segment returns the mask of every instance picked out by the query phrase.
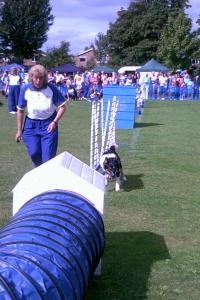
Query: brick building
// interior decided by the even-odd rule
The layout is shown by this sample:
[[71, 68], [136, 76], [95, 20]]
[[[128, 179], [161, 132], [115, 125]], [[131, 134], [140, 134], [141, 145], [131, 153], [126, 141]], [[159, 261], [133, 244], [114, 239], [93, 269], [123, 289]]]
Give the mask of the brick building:
[[88, 62], [92, 60], [94, 60], [96, 62], [95, 54], [93, 48], [89, 48], [91, 49], [88, 49], [82, 52], [77, 55], [74, 56], [75, 64], [76, 66], [80, 68], [83, 67], [81, 68], [86, 68]]
[[45, 52], [41, 50], [37, 50], [39, 51], [35, 51], [33, 54], [33, 57], [32, 58], [24, 59], [23, 61], [23, 65], [27, 67], [30, 67], [35, 65], [38, 61], [40, 57], [46, 56], [46, 52]]

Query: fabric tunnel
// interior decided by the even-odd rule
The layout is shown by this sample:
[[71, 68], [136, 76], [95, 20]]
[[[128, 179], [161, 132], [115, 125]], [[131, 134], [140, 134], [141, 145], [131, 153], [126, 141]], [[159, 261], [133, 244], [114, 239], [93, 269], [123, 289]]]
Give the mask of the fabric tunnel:
[[9, 221], [5, 226], [0, 229], [0, 299], [9, 300], [38, 300], [40, 299], [51, 300], [68, 299], [66, 300], [82, 299], [88, 286], [91, 275], [93, 274], [99, 263], [104, 250], [105, 239], [104, 226], [101, 214], [97, 211], [93, 204], [84, 197], [76, 193], [58, 189], [58, 190], [47, 191], [35, 196], [25, 203]]

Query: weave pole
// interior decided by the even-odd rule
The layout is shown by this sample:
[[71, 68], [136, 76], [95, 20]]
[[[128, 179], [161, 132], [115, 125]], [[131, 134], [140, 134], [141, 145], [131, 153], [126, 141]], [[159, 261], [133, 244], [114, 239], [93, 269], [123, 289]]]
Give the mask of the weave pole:
[[[90, 150], [90, 167], [94, 168], [94, 169], [98, 167], [100, 158], [104, 152], [109, 148], [111, 144], [115, 144], [115, 125], [116, 115], [119, 103], [119, 101], [115, 95], [113, 99], [108, 101], [106, 111], [105, 119], [104, 121], [103, 103], [102, 101], [94, 102], [92, 104], [91, 123], [91, 127]], [[101, 124], [101, 133], [100, 130], [100, 122]], [[99, 144], [101, 140], [101, 145]]]
[[119, 101], [116, 96], [114, 96], [112, 101], [112, 105], [110, 115], [110, 119], [108, 129], [106, 128], [104, 128], [108, 131], [107, 136], [107, 140], [106, 147], [101, 150], [101, 154], [102, 153], [107, 150], [110, 146], [112, 144], [116, 144], [115, 134], [116, 130], [115, 129], [115, 125], [116, 115], [119, 103]]
[[99, 132], [100, 118], [101, 102], [97, 101], [99, 102], [92, 102], [92, 106], [91, 123], [91, 129], [90, 148], [90, 167], [95, 168], [98, 166], [99, 160]]
[[[110, 110], [110, 100], [109, 100], [107, 105], [106, 116], [105, 121], [105, 125], [103, 121], [102, 123], [102, 138], [101, 153], [100, 155], [102, 156], [103, 152], [104, 152], [106, 140], [107, 134], [107, 130], [109, 121], [107, 120], [109, 120]], [[103, 116], [103, 111], [102, 114]]]

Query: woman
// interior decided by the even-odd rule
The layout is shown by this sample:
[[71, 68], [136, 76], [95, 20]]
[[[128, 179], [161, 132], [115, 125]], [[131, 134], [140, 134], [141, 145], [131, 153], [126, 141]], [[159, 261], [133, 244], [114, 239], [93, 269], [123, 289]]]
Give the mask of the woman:
[[10, 114], [16, 114], [17, 112], [17, 108], [18, 100], [20, 92], [20, 86], [22, 82], [22, 79], [18, 73], [18, 69], [16, 68], [12, 68], [10, 72], [10, 77], [9, 75], [5, 90], [8, 90], [8, 110]]
[[[43, 66], [38, 64], [34, 66], [29, 70], [28, 75], [29, 83], [23, 86], [20, 93], [17, 109], [18, 109], [17, 116], [17, 123], [16, 142], [20, 142], [22, 137], [29, 155], [33, 163], [36, 167], [56, 156], [58, 141], [58, 123], [65, 111], [65, 104], [66, 100], [54, 85], [48, 82], [48, 74], [46, 70]], [[27, 112], [23, 127], [23, 118], [25, 108]]]

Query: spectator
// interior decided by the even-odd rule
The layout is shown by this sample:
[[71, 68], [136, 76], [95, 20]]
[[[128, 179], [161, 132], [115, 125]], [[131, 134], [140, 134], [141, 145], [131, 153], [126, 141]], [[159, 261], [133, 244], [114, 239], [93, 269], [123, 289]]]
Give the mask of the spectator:
[[75, 76], [74, 77], [75, 88], [77, 97], [79, 99], [81, 98], [82, 90], [82, 75], [81, 77], [80, 72], [77, 72]]
[[48, 82], [55, 83], [55, 77], [53, 72], [48, 72]]
[[116, 72], [112, 72], [111, 80], [110, 84], [113, 85], [118, 85], [119, 84], [119, 80], [118, 75]]
[[194, 89], [193, 98], [194, 100], [198, 100], [200, 99], [199, 94], [200, 96], [200, 76], [198, 75], [196, 75], [194, 79]]
[[126, 80], [125, 85], [128, 86], [132, 86], [133, 84], [133, 78], [131, 73], [129, 73]]
[[125, 73], [121, 73], [123, 74], [120, 74], [119, 79], [119, 84], [123, 86], [124, 85], [126, 84], [127, 76]]
[[5, 71], [2, 76], [3, 88], [3, 92], [4, 96], [7, 96], [8, 94], [8, 86], [9, 76], [9, 72], [7, 71]]
[[70, 100], [75, 100], [76, 96], [76, 92], [73, 85], [71, 84], [67, 89], [67, 99]]
[[6, 91], [8, 88], [8, 110], [10, 114], [16, 114], [17, 112], [17, 108], [18, 100], [20, 92], [20, 86], [22, 82], [22, 79], [18, 73], [18, 69], [16, 68], [12, 68], [10, 74], [10, 75], [6, 84]]
[[57, 71], [56, 70], [55, 76], [55, 80], [56, 84], [61, 84], [62, 80], [63, 82], [64, 76]]
[[150, 81], [148, 73], [145, 74], [145, 75], [140, 78], [140, 82], [142, 91], [142, 98], [144, 99], [148, 99], [148, 95], [149, 85]]
[[168, 78], [165, 73], [161, 72], [158, 77], [159, 83], [159, 96], [161, 100], [165, 100], [165, 97], [167, 89], [168, 82]]

